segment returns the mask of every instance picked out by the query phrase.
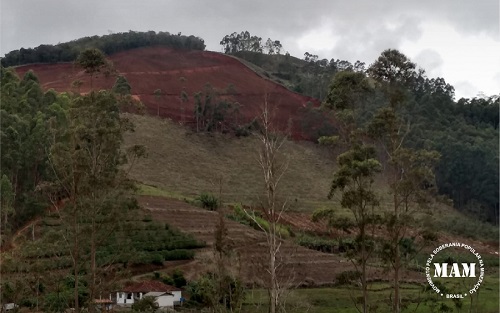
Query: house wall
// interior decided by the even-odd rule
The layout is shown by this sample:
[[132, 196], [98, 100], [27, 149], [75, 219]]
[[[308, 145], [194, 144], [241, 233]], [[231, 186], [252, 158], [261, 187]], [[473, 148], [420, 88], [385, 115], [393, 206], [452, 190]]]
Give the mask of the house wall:
[[164, 295], [156, 298], [156, 302], [158, 303], [159, 307], [173, 307], [174, 305], [174, 297], [170, 295]]
[[117, 292], [116, 295], [116, 303], [124, 305], [125, 304], [132, 304], [134, 303], [136, 299], [142, 299], [143, 295], [143, 293], [133, 293], [121, 292]]
[[180, 302], [180, 300], [182, 296], [182, 291], [172, 291], [173, 296], [174, 294], [173, 300], [175, 304], [179, 304]]

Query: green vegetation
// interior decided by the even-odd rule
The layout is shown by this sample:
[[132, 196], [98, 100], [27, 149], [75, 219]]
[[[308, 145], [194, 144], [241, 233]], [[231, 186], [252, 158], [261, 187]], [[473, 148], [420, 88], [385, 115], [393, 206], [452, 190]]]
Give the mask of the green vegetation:
[[[262, 231], [269, 231], [270, 225], [268, 221], [262, 217], [261, 213], [257, 211], [250, 210], [248, 214], [244, 211], [241, 205], [236, 205], [231, 213], [225, 216], [230, 219], [238, 222], [242, 224], [247, 225], [257, 230]], [[276, 227], [277, 234], [282, 238], [288, 238], [292, 236], [289, 227], [285, 226], [281, 224], [277, 224]]]
[[157, 32], [152, 31], [144, 32], [129, 31], [129, 32], [110, 34], [110, 35], [86, 37], [72, 41], [55, 45], [41, 45], [35, 48], [23, 48], [9, 52], [1, 60], [1, 65], [5, 67], [34, 63], [72, 62], [76, 59], [79, 54], [87, 49], [96, 48], [109, 55], [119, 52], [142, 47], [157, 46], [163, 46], [180, 49], [187, 49], [204, 50], [205, 46], [203, 39], [193, 36], [187, 36], [179, 34], [171, 34], [168, 32]]
[[155, 298], [153, 297], [148, 296], [136, 302], [132, 305], [132, 310], [138, 312], [148, 312], [153, 313], [157, 311], [159, 307], [158, 303], [157, 303]]
[[[463, 212], [498, 226], [498, 201], [499, 197], [498, 150], [499, 96], [454, 100], [454, 88], [442, 78], [429, 78], [413, 62], [414, 72], [405, 79], [405, 86], [398, 95], [406, 97], [405, 106], [401, 116], [411, 127], [405, 139], [407, 148], [432, 150], [439, 152], [441, 157], [436, 167], [436, 186], [440, 194], [444, 194], [453, 200], [454, 206]], [[253, 65], [256, 71], [296, 92], [326, 101], [329, 86], [335, 74], [344, 70], [365, 75], [364, 63], [358, 61], [354, 65], [346, 61], [321, 59], [306, 52], [304, 60], [287, 55], [267, 55], [262, 53], [249, 51], [239, 51], [233, 54]], [[329, 116], [313, 106], [304, 108], [302, 124], [306, 134], [313, 138], [329, 135], [337, 135], [339, 131], [338, 125], [334, 124]], [[379, 86], [365, 103], [359, 103], [360, 126], [368, 121], [388, 100]]]
[[[497, 256], [484, 255], [487, 275], [480, 292], [464, 300], [443, 300], [425, 285], [402, 282], [403, 268], [418, 274], [423, 270], [427, 251], [440, 232], [491, 241], [498, 240], [498, 140], [499, 96], [454, 100], [454, 89], [441, 78], [430, 79], [399, 51], [387, 49], [366, 71], [362, 62], [354, 64], [333, 59], [328, 62], [306, 52], [303, 61], [281, 54], [281, 42], [269, 39], [263, 47], [261, 38], [245, 32], [225, 36], [221, 42], [226, 51], [263, 68], [266, 75], [301, 93], [325, 100], [323, 107], [305, 106], [303, 125], [332, 148], [308, 143], [293, 143], [273, 132], [270, 124], [253, 122], [237, 130], [238, 139], [225, 134], [239, 119], [239, 104], [227, 101], [209, 84], [193, 96], [196, 132], [159, 119], [120, 113], [123, 106], [131, 103], [131, 86], [124, 77], [118, 76], [112, 91], [92, 91], [92, 78], [100, 71], [108, 71], [108, 62], [99, 47], [109, 54], [129, 49], [160, 44], [176, 48], [205, 49], [202, 39], [178, 35], [133, 32], [88, 38], [64, 44], [12, 51], [1, 62], [6, 65], [73, 60], [90, 76], [91, 88], [89, 94], [44, 92], [35, 74], [29, 70], [21, 80], [12, 69], [0, 68], [1, 92], [1, 238], [13, 238], [2, 257], [2, 299], [55, 312], [71, 307], [95, 309], [91, 299], [112, 289], [131, 272], [163, 267], [165, 261], [194, 259], [194, 251], [205, 244], [153, 220], [153, 215], [139, 211], [134, 195], [176, 197], [216, 212], [222, 201], [245, 204], [236, 206], [226, 217], [264, 232], [268, 251], [263, 265], [270, 277], [262, 284], [267, 290], [247, 293], [241, 279], [230, 268], [232, 250], [222, 210], [215, 230], [214, 257], [215, 268], [188, 284], [193, 301], [220, 311], [234, 311], [243, 305], [245, 312], [278, 311], [283, 304], [289, 312], [355, 311], [404, 312], [446, 312], [463, 309], [494, 313], [498, 305]], [[296, 289], [285, 295], [286, 286], [279, 283], [281, 239], [295, 240], [300, 246], [349, 258], [356, 269], [338, 273], [334, 288]], [[326, 220], [328, 226], [345, 232], [337, 238], [315, 236], [311, 233], [296, 235], [291, 227], [281, 224], [281, 207], [310, 212], [317, 207], [312, 220]], [[435, 261], [474, 261], [473, 257], [446, 250]], [[171, 275], [154, 277], [179, 287], [187, 284], [183, 273], [175, 271]], [[371, 270], [382, 271], [385, 265], [393, 283], [374, 281]], [[151, 158], [131, 169], [128, 164], [145, 155], [145, 144]], [[134, 308], [140, 311], [153, 309], [149, 300]], [[441, 290], [452, 290], [458, 283], [443, 282]], [[214, 176], [226, 182], [227, 188], [220, 183], [217, 197]], [[158, 102], [165, 92], [158, 89], [153, 92]], [[460, 212], [451, 210], [446, 201], [447, 196]], [[285, 154], [289, 162], [280, 163], [277, 155]], [[182, 109], [189, 96], [181, 93]], [[229, 84], [226, 93], [235, 92]]]
[[[196, 128], [197, 132], [202, 131], [209, 132], [216, 131], [220, 131], [224, 133], [231, 129], [239, 126], [238, 121], [240, 104], [236, 102], [232, 102], [226, 99], [221, 97], [222, 92], [214, 88], [211, 84], [206, 83], [202, 91], [197, 92], [193, 95], [195, 104], [194, 107], [194, 115], [196, 122]], [[226, 94], [231, 94], [235, 92], [233, 85], [229, 85], [223, 93]]]
[[217, 197], [210, 193], [201, 193], [195, 200], [201, 203], [201, 206], [211, 211], [214, 211], [218, 209], [220, 205], [219, 199], [217, 199]]
[[[352, 286], [339, 286], [328, 288], [293, 289], [290, 293], [286, 308], [287, 312], [294, 313], [308, 312], [321, 313], [337, 312], [342, 313], [355, 313], [359, 311], [354, 307], [354, 303], [360, 304], [360, 299], [356, 294], [356, 289]], [[470, 298], [457, 301], [450, 299], [441, 300], [429, 291], [425, 291], [425, 286], [417, 284], [402, 284], [401, 289], [403, 298], [408, 299], [404, 304], [405, 308], [404, 312], [430, 313], [446, 312], [438, 309], [442, 304], [450, 308], [450, 312], [458, 311], [455, 302], [463, 307], [462, 312], [470, 309]], [[478, 295], [474, 296], [472, 307], [475, 312], [494, 313], [498, 311], [498, 277], [494, 275], [488, 275], [485, 279], [485, 283]], [[390, 312], [390, 302], [388, 301], [391, 290], [389, 283], [375, 282], [369, 284], [369, 291], [372, 298], [377, 305], [372, 306], [372, 310], [378, 312]], [[267, 295], [265, 290], [253, 290], [248, 292], [247, 296], [243, 305], [243, 312], [249, 312], [261, 313], [268, 312]]]
[[167, 191], [153, 186], [142, 184], [138, 184], [137, 187], [137, 193], [138, 195], [149, 196], [155, 196], [160, 197], [171, 198], [181, 200], [190, 200], [194, 201], [194, 199], [190, 198], [183, 197], [181, 194], [176, 193]]
[[340, 249], [339, 241], [337, 240], [326, 238], [315, 236], [304, 234], [300, 234], [295, 237], [295, 242], [301, 246], [322, 252], [329, 253], [333, 253]]
[[[123, 274], [129, 265], [151, 264], [162, 265], [165, 260], [191, 259], [194, 255], [192, 250], [203, 246], [192, 238], [170, 229], [165, 225], [156, 225], [146, 216], [142, 218], [145, 226], [140, 225], [140, 213], [133, 195], [135, 187], [126, 174], [127, 160], [141, 158], [144, 154], [144, 147], [135, 145], [126, 150], [122, 149], [123, 133], [133, 130], [133, 125], [120, 114], [121, 96], [107, 90], [93, 91], [85, 95], [73, 94], [58, 94], [51, 90], [43, 94], [35, 74], [29, 70], [21, 81], [11, 70], [1, 68], [2, 116], [7, 121], [1, 125], [2, 142], [6, 143], [8, 149], [2, 149], [2, 209], [2, 216], [14, 218], [4, 220], [3, 236], [16, 229], [17, 224], [44, 215], [37, 207], [50, 208], [53, 212], [43, 218], [43, 227], [35, 221], [31, 222], [31, 241], [13, 238], [22, 244], [12, 255], [2, 254], [2, 274], [6, 274], [5, 284], [12, 284], [22, 289], [17, 293], [24, 301], [29, 293], [28, 286], [44, 281], [44, 292], [36, 291], [37, 295], [46, 296], [48, 309], [58, 311], [62, 307], [74, 306], [76, 312], [84, 305], [94, 312], [94, 303], [88, 299], [94, 299], [98, 293], [110, 290], [113, 280]], [[97, 73], [106, 69], [107, 61], [102, 52], [96, 49], [88, 49], [79, 55], [76, 64], [82, 67], [91, 79]], [[71, 268], [73, 283], [60, 287], [56, 280], [67, 276]], [[61, 287], [65, 291], [65, 297], [60, 298]], [[124, 86], [126, 82], [118, 80], [118, 85]], [[73, 288], [73, 299], [67, 298]], [[51, 277], [51, 272], [56, 272], [58, 277]], [[112, 268], [112, 276], [107, 272]]]

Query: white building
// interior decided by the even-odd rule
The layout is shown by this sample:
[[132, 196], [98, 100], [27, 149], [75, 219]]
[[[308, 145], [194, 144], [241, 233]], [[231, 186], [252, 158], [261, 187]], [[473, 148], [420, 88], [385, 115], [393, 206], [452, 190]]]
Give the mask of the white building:
[[163, 307], [173, 307], [174, 305], [174, 298], [173, 294], [166, 292], [149, 292], [144, 295], [144, 297], [151, 297], [155, 298], [160, 308]]
[[126, 286], [114, 294], [110, 295], [111, 299], [115, 300], [116, 304], [121, 305], [131, 305], [146, 296], [151, 296], [155, 297], [159, 307], [173, 307], [174, 305], [180, 304], [182, 296], [181, 290], [175, 287], [163, 283], [159, 281], [144, 281], [140, 282], [135, 282]]

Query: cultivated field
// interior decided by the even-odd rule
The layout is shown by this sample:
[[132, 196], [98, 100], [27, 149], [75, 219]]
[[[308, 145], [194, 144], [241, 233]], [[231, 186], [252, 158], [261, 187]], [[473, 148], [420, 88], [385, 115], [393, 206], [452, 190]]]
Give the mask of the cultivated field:
[[[211, 250], [214, 240], [214, 232], [219, 219], [218, 213], [195, 207], [185, 202], [160, 197], [142, 196], [139, 203], [149, 212], [155, 221], [167, 223], [173, 227], [192, 235], [197, 239], [205, 241], [209, 247], [204, 252], [197, 254], [196, 260], [189, 264], [190, 275], [205, 272], [210, 269], [211, 259]], [[281, 249], [281, 259], [287, 271], [281, 273], [284, 279], [290, 279], [292, 286], [304, 285], [309, 286], [334, 284], [337, 275], [345, 271], [355, 269], [349, 260], [337, 254], [331, 254], [323, 253], [298, 246], [291, 241], [285, 240]], [[228, 230], [228, 239], [234, 248], [236, 264], [243, 279], [248, 283], [263, 283], [264, 271], [262, 265], [266, 258], [267, 249], [264, 234], [245, 225], [227, 219], [225, 220]], [[406, 281], [423, 281], [423, 276], [416, 272], [408, 271], [403, 276]], [[381, 268], [370, 268], [372, 279], [379, 280], [387, 277]]]

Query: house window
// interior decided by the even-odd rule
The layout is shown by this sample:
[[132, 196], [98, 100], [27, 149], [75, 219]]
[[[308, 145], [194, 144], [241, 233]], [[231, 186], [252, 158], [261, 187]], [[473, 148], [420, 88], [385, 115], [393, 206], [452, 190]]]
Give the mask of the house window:
[[128, 300], [132, 299], [132, 293], [128, 293], [127, 295], [127, 299], [130, 299]]

